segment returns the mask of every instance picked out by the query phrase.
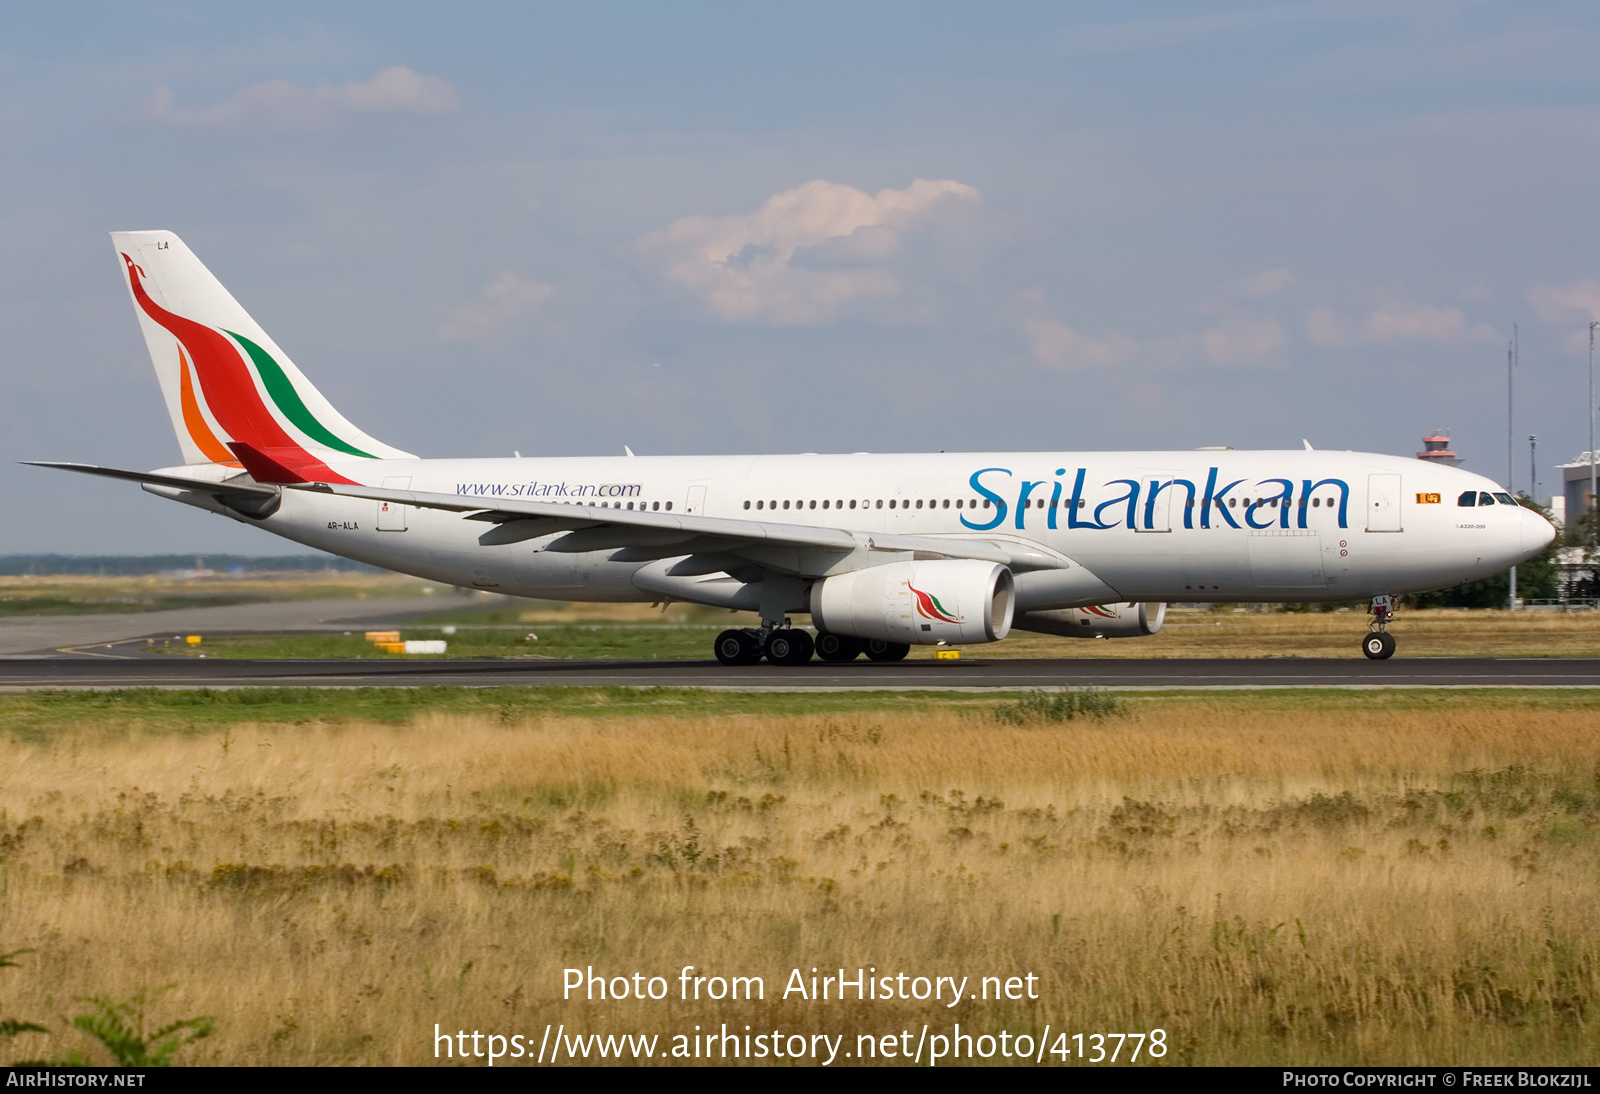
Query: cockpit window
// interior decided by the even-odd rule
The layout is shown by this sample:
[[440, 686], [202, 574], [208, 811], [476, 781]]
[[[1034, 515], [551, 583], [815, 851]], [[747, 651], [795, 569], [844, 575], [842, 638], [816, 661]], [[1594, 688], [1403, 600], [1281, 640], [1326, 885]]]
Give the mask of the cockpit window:
[[1494, 504], [1494, 498], [1489, 492], [1480, 492], [1479, 497], [1479, 506], [1486, 506]]
[[1473, 490], [1469, 490], [1461, 494], [1458, 499], [1458, 507], [1475, 507], [1477, 498], [1477, 491]]
[[1501, 492], [1496, 492], [1494, 496], [1496, 500], [1505, 505], [1515, 505], [1519, 504], [1515, 500], [1509, 493]]

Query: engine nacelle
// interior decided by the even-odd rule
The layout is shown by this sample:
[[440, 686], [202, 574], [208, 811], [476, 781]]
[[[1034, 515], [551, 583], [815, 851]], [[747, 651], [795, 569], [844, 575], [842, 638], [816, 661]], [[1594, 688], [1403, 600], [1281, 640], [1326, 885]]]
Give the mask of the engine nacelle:
[[1011, 628], [1015, 602], [1013, 576], [1004, 565], [977, 560], [929, 560], [886, 564], [821, 579], [810, 588], [810, 613], [818, 630], [840, 635], [910, 644], [968, 644], [1002, 640]]
[[1014, 624], [1017, 629], [1075, 638], [1112, 638], [1145, 636], [1157, 633], [1163, 625], [1166, 606], [1164, 602], [1151, 603], [1124, 603], [1022, 613], [1017, 616]]

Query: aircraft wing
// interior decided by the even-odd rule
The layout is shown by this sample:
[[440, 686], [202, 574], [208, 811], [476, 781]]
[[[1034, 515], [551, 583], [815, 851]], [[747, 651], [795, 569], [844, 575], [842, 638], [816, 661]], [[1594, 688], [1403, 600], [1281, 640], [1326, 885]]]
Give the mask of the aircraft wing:
[[937, 557], [981, 559], [1030, 570], [1066, 566], [1068, 561], [1029, 543], [1006, 544], [973, 537], [912, 536], [854, 531], [836, 527], [815, 526], [505, 498], [486, 499], [468, 495], [444, 494], [340, 484], [290, 484], [290, 488], [465, 514], [466, 518], [500, 525], [479, 539], [485, 543], [508, 543], [558, 532], [571, 533], [547, 545], [546, 550], [589, 551], [611, 548], [654, 549], [659, 558], [677, 545], [683, 554], [716, 548], [730, 552], [757, 547], [815, 548], [848, 551], [859, 549], [920, 553]]

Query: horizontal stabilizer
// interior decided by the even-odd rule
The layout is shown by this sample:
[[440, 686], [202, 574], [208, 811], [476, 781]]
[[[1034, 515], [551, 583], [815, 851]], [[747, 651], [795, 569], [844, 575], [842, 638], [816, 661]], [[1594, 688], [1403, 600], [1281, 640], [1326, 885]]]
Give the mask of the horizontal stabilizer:
[[277, 487], [252, 481], [241, 481], [244, 477], [240, 476], [220, 482], [163, 473], [126, 470], [72, 462], [32, 461], [20, 461], [25, 465], [64, 470], [127, 481], [221, 495], [247, 495], [263, 497], [277, 496]]

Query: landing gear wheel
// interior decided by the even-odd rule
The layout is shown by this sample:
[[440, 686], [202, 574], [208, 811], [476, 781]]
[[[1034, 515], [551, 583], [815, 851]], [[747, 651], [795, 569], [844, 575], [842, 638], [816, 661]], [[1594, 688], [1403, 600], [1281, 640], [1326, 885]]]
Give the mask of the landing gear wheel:
[[806, 664], [812, 657], [814, 645], [812, 638], [806, 631], [792, 628], [784, 628], [774, 631], [769, 635], [766, 645], [766, 656], [771, 663], [788, 666], [796, 666]]
[[847, 636], [836, 635], [820, 631], [815, 640], [815, 652], [820, 659], [827, 662], [847, 662], [855, 660], [862, 651], [863, 647], [861, 640]]
[[902, 660], [909, 654], [910, 644], [897, 643], [874, 639], [868, 639], [865, 644], [865, 653], [870, 660], [877, 662], [897, 662]]
[[757, 641], [749, 632], [738, 630], [727, 630], [718, 635], [714, 647], [717, 660], [724, 665], [748, 665], [757, 663], [761, 656], [761, 650]]
[[1386, 659], [1392, 656], [1395, 651], [1396, 643], [1395, 638], [1387, 632], [1371, 632], [1364, 638], [1362, 647], [1366, 658], [1377, 660]]

